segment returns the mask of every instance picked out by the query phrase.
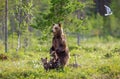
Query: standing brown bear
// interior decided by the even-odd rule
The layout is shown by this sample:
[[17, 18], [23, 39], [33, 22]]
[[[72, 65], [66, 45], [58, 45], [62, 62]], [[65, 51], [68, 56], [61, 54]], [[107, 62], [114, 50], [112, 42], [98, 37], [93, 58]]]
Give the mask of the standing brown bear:
[[52, 46], [50, 49], [50, 55], [52, 52], [56, 52], [57, 55], [60, 62], [58, 63], [60, 63], [60, 67], [64, 68], [64, 67], [67, 63], [69, 59], [69, 52], [68, 48], [66, 44], [66, 40], [65, 36], [63, 32], [63, 30], [61, 26], [61, 24], [54, 24], [52, 30], [53, 33]]

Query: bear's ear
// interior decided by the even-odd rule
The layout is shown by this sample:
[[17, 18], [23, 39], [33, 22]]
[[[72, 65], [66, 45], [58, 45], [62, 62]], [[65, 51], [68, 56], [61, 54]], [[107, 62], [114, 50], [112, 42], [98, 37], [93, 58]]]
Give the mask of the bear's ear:
[[61, 27], [61, 23], [58, 23], [59, 27]]

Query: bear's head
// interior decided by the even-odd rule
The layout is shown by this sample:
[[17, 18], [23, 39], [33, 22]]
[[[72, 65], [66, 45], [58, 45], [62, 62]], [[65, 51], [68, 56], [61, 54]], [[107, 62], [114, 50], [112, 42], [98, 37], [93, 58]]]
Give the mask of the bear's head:
[[41, 58], [42, 63], [45, 69], [47, 69], [48, 62], [47, 61], [47, 57], [45, 58]]
[[41, 60], [44, 66], [45, 63], [46, 65], [47, 63], [47, 57], [45, 58], [41, 58]]
[[53, 24], [52, 31], [54, 36], [61, 36], [63, 32], [63, 30], [60, 23], [58, 24]]

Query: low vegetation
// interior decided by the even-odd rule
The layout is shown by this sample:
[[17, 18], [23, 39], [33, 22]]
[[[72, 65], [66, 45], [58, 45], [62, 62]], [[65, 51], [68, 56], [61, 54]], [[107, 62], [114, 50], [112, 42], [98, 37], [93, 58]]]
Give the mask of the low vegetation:
[[[5, 56], [8, 58], [4, 60], [0, 59], [0, 79], [120, 79], [120, 57], [120, 42], [118, 39], [112, 38], [111, 39], [113, 40], [106, 40], [98, 38], [93, 38], [85, 40], [82, 40], [80, 46], [75, 45], [75, 38], [68, 38], [68, 43], [70, 50], [71, 58], [70, 56], [69, 65], [66, 67], [65, 67], [64, 71], [57, 70], [53, 70], [46, 72], [43, 67], [40, 60], [41, 57], [48, 57], [50, 58], [49, 54], [49, 50], [50, 44], [48, 46], [42, 45], [32, 51], [28, 51], [24, 52], [21, 48], [21, 51], [17, 52], [13, 51], [8, 53], [4, 53], [4, 57]], [[77, 61], [76, 61], [79, 66], [77, 68], [73, 65], [71, 65], [75, 63], [75, 59], [74, 54], [76, 54]], [[0, 46], [1, 50], [3, 48], [2, 43], [0, 43], [1, 44]], [[41, 48], [45, 50], [37, 50]], [[2, 50], [0, 53], [1, 54], [3, 54]], [[70, 40], [73, 39], [74, 39], [74, 40]], [[43, 44], [45, 44], [44, 42]]]

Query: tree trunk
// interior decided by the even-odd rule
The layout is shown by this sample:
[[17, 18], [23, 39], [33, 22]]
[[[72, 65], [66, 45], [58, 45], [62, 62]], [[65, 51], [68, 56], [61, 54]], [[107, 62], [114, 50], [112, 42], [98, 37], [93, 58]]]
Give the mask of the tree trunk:
[[[3, 20], [2, 25], [2, 38], [3, 42], [5, 42], [4, 39], [5, 41], [4, 35], [5, 37], [5, 24]], [[4, 16], [3, 19], [4, 21]]]
[[80, 43], [80, 34], [78, 32], [77, 37], [77, 44], [79, 47]]
[[18, 35], [18, 40], [17, 51], [18, 51], [21, 46], [21, 36], [19, 32]]
[[5, 0], [5, 51], [7, 54], [8, 50], [8, 28], [7, 24], [8, 14], [8, 0]]
[[17, 35], [18, 33], [18, 42], [16, 51], [18, 51], [21, 47], [21, 30], [20, 26], [21, 28], [22, 18], [22, 14], [21, 16], [22, 12], [22, 11], [20, 7], [18, 9], [18, 22], [19, 20], [18, 30]]
[[14, 37], [13, 39], [14, 34], [13, 27], [12, 28], [12, 50], [13, 48], [13, 43]]
[[21, 46], [21, 39], [20, 28], [21, 22], [19, 22], [18, 31], [18, 42], [16, 51], [18, 51]]

